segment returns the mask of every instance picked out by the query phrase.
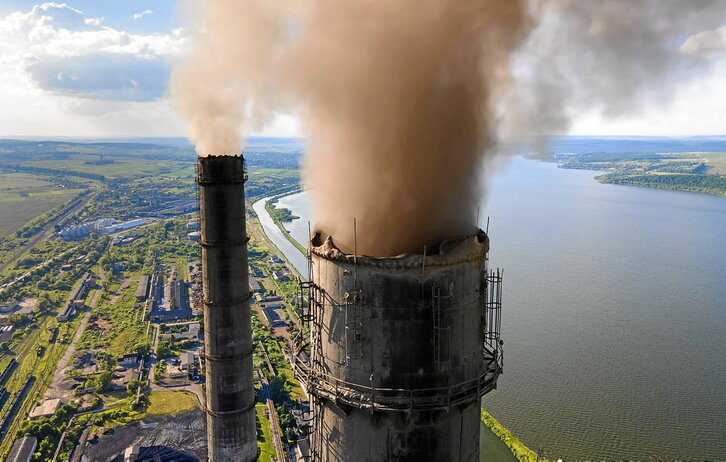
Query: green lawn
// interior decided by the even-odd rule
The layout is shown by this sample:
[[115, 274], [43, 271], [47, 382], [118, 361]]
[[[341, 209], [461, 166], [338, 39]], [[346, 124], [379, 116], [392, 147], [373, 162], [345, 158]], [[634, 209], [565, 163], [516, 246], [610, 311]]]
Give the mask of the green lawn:
[[256, 411], [257, 439], [260, 452], [258, 460], [260, 462], [268, 462], [274, 459], [276, 455], [270, 429], [270, 422], [268, 417], [266, 417], [267, 407], [265, 404], [256, 404]]
[[199, 403], [197, 397], [193, 393], [182, 391], [152, 391], [149, 396], [150, 403], [146, 411], [147, 414], [177, 414], [193, 410], [199, 407]]

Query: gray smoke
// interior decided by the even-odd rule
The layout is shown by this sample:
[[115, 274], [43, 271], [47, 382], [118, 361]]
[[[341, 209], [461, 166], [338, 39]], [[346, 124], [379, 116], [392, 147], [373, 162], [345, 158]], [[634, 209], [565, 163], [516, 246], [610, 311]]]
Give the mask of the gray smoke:
[[585, 111], [595, 111], [608, 119], [639, 112], [646, 105], [667, 103], [682, 84], [705, 69], [709, 64], [695, 43], [687, 44], [690, 36], [726, 24], [726, 2], [715, 0], [545, 0], [531, 4], [537, 24], [513, 58], [513, 83], [510, 97], [502, 99], [501, 113], [503, 118], [502, 132], [508, 135], [539, 135], [566, 134], [571, 122]]

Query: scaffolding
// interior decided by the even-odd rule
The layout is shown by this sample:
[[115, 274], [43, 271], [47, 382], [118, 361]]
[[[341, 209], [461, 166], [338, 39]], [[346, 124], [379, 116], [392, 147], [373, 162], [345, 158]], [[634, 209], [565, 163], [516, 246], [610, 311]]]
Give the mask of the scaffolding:
[[[396, 388], [385, 388], [344, 381], [329, 374], [323, 368], [321, 334], [324, 308], [336, 305], [326, 292], [313, 281], [300, 281], [298, 285], [298, 314], [306, 331], [310, 332], [309, 343], [303, 333], [297, 337], [293, 364], [296, 376], [315, 399], [329, 400], [362, 409], [373, 411], [396, 411], [401, 412], [447, 410], [454, 406], [476, 401], [496, 387], [497, 378], [503, 372], [503, 343], [500, 337], [502, 293], [501, 289], [503, 270], [485, 272], [480, 305], [484, 322], [482, 360], [482, 367], [477, 377], [445, 387], [412, 389]], [[441, 288], [433, 287], [430, 306], [433, 318], [434, 359], [438, 371], [444, 372], [450, 369], [450, 329], [445, 300], [450, 295], [442, 295]], [[348, 310], [346, 328], [347, 360], [361, 359], [363, 317], [360, 312], [360, 290], [347, 292], [343, 308]]]

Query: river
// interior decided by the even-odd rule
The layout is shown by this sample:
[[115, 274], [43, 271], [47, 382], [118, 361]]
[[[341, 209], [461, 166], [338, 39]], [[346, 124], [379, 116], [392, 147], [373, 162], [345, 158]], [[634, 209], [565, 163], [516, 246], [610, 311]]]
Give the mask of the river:
[[[549, 458], [622, 460], [647, 458], [705, 460], [726, 458], [726, 199], [707, 195], [596, 183], [593, 171], [563, 170], [552, 164], [516, 158], [492, 177], [486, 200], [483, 196], [481, 217], [490, 217], [491, 264], [505, 268], [502, 336], [505, 342], [505, 369], [497, 390], [484, 397], [483, 406], [532, 449], [544, 449]], [[279, 199], [277, 207], [287, 207], [301, 218], [285, 225], [295, 239], [305, 243], [312, 212], [307, 192]], [[280, 248], [305, 275], [308, 263], [290, 243]], [[284, 237], [273, 223], [262, 223], [276, 242]]]

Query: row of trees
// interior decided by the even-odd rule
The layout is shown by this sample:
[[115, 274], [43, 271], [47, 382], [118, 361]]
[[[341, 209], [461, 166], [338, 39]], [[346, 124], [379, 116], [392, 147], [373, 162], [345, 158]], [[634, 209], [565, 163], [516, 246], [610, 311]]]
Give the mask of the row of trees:
[[703, 192], [720, 195], [726, 195], [726, 177], [718, 175], [664, 174], [636, 175], [626, 175], [614, 173], [597, 177], [598, 181], [605, 183], [653, 187], [663, 189], [681, 190], [699, 192]]

